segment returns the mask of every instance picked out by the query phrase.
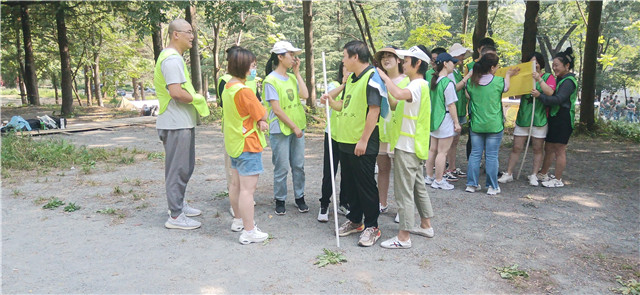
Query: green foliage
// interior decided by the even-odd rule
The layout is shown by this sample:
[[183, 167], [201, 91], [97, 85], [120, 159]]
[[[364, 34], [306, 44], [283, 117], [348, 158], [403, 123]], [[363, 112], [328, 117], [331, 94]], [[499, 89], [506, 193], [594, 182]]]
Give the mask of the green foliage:
[[626, 281], [623, 281], [621, 276], [616, 276], [616, 282], [617, 282], [623, 287], [616, 288], [612, 288], [611, 291], [621, 294], [640, 294], [640, 282], [636, 281], [635, 279], [631, 279]]
[[75, 203], [73, 202], [71, 203], [68, 204], [68, 205], [64, 207], [64, 211], [67, 212], [73, 212], [78, 210], [82, 208]]
[[324, 248], [323, 250], [324, 254], [319, 255], [316, 257], [317, 259], [314, 263], [314, 265], [318, 265], [318, 267], [323, 267], [329, 264], [340, 264], [343, 262], [347, 262], [347, 260], [345, 256], [341, 253], [332, 251], [328, 249]]
[[513, 266], [497, 267], [495, 268], [498, 273], [500, 274], [501, 278], [506, 279], [513, 279], [516, 277], [520, 277], [527, 278], [530, 276], [529, 275], [526, 271], [517, 269], [519, 268], [518, 264], [511, 265]]
[[56, 197], [53, 197], [41, 208], [46, 209], [52, 209], [56, 208], [65, 204], [65, 203]]
[[214, 196], [215, 199], [223, 199], [228, 197], [229, 195], [230, 194], [226, 191], [221, 191], [217, 193]]
[[154, 159], [164, 159], [164, 153], [160, 152], [152, 152], [147, 154], [147, 159], [151, 160]]
[[117, 210], [113, 208], [107, 208], [99, 210], [98, 210], [95, 212], [102, 214], [111, 215], [115, 215]]
[[595, 137], [603, 137], [609, 139], [615, 138], [619, 138], [625, 140], [629, 140], [640, 144], [640, 124], [628, 122], [612, 120], [598, 120], [596, 122], [595, 131], [589, 131], [584, 128], [576, 128], [576, 135], [583, 135]]
[[451, 41], [446, 38], [452, 38], [452, 34], [449, 32], [450, 26], [445, 25], [440, 23], [431, 23], [431, 24], [420, 26], [411, 31], [410, 36], [404, 44], [405, 47], [408, 48], [415, 45], [423, 45], [430, 49], [436, 46], [442, 46], [446, 47], [450, 46]]
[[116, 195], [123, 195], [124, 193], [124, 191], [119, 187], [121, 186], [115, 186], [113, 189], [113, 194]]

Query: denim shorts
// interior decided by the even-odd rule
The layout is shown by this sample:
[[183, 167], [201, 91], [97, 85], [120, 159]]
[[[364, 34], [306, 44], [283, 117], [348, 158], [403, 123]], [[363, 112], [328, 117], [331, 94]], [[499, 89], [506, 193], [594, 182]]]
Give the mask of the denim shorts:
[[231, 168], [238, 170], [238, 174], [241, 176], [247, 176], [258, 175], [264, 172], [262, 161], [262, 152], [256, 152], [258, 153], [250, 152], [244, 152], [236, 158], [230, 157], [231, 161]]

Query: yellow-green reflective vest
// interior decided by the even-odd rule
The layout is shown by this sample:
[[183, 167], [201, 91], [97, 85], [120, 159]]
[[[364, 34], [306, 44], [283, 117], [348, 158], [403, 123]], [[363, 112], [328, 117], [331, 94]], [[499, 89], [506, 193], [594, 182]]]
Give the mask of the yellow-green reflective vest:
[[[393, 127], [394, 111], [391, 111], [390, 117], [390, 121], [385, 121], [384, 117], [380, 117], [378, 122], [380, 143], [381, 142], [389, 143], [390, 139], [390, 135], [393, 131]], [[406, 77], [400, 81], [397, 85], [401, 89], [406, 87], [410, 81], [409, 77]], [[395, 99], [391, 94], [387, 94], [389, 95], [389, 100]]]
[[[270, 84], [274, 87], [278, 94], [280, 107], [290, 119], [294, 122], [296, 126], [302, 130], [306, 129], [306, 116], [303, 105], [301, 104], [298, 91], [297, 80], [294, 74], [288, 73], [288, 81], [283, 81], [273, 75], [268, 75], [263, 82], [263, 94], [264, 92], [264, 88], [268, 82]], [[292, 129], [279, 119], [279, 126], [282, 134], [287, 136], [293, 133]], [[271, 104], [265, 99], [263, 99], [263, 103], [267, 109], [267, 113], [271, 113], [272, 109]], [[268, 121], [270, 123], [277, 119], [277, 115]]]
[[[423, 80], [420, 85], [421, 89], [421, 94], [419, 111], [418, 116], [410, 116], [404, 113], [404, 107], [407, 101], [401, 100], [399, 101], [393, 116], [398, 118], [395, 121], [393, 136], [390, 143], [391, 147], [390, 147], [392, 151], [397, 144], [400, 135], [414, 138], [416, 156], [420, 159], [424, 160], [428, 159], [430, 137], [431, 105], [429, 83]], [[416, 133], [412, 134], [406, 133], [401, 131], [402, 129], [403, 118], [416, 121]]]
[[[574, 128], [575, 120], [575, 105], [577, 97], [578, 85], [578, 83], [575, 77], [576, 76], [571, 75], [564, 78], [558, 82], [556, 89], [556, 92], [560, 87], [560, 86], [564, 81], [569, 80], [574, 83], [575, 88], [573, 93], [570, 96], [570, 100], [571, 106], [569, 112], [570, 110], [570, 116], [571, 124], [572, 128]], [[560, 105], [553, 105], [552, 107], [551, 105], [549, 116], [553, 117], [556, 116], [561, 107]], [[554, 93], [555, 95], [555, 90]]]
[[[224, 86], [221, 86], [221, 84], [224, 80], [225, 84], [233, 77], [229, 74], [223, 74], [219, 79], [216, 87], [216, 91], [219, 99], [222, 99], [222, 95], [224, 91]], [[223, 103], [224, 105], [224, 102]]]
[[[159, 103], [159, 114], [164, 113], [171, 99], [164, 76], [162, 74], [162, 62], [168, 57], [172, 55], [180, 55], [175, 49], [165, 49], [160, 54], [157, 60], [154, 71], [154, 85]], [[208, 116], [210, 113], [206, 100], [203, 96], [197, 93], [192, 85], [190, 75], [187, 69], [187, 65], [182, 58], [184, 70], [184, 75], [186, 79], [185, 83], [181, 84], [181, 87], [191, 95], [193, 99], [191, 103], [199, 114], [204, 117]]]
[[337, 115], [337, 127], [335, 131], [335, 135], [334, 140], [341, 143], [351, 144], [355, 144], [361, 139], [365, 126], [368, 106], [367, 97], [367, 87], [369, 79], [374, 72], [374, 68], [371, 68], [366, 72], [354, 83], [352, 80], [353, 73], [348, 77], [343, 96], [343, 105], [342, 109]]
[[234, 98], [237, 92], [244, 88], [249, 88], [241, 83], [238, 83], [226, 89], [223, 93], [222, 99], [225, 106], [223, 109], [223, 117], [225, 124], [223, 125], [223, 129], [225, 148], [230, 157], [236, 158], [240, 156], [244, 149], [246, 136], [247, 137], [254, 132], [257, 132], [262, 147], [266, 147], [266, 140], [263, 132], [258, 129], [256, 120], [253, 123], [253, 128], [250, 130], [243, 130], [243, 122], [250, 118], [250, 114], [241, 118], [236, 106]]
[[504, 129], [503, 118], [503, 111], [501, 98], [505, 83], [503, 77], [494, 76], [492, 80], [489, 84], [483, 86], [472, 84], [471, 80], [467, 81], [467, 91], [470, 97], [470, 102], [469, 107], [471, 115], [470, 122], [470, 127], [473, 132], [478, 133], [496, 133], [500, 132]]
[[[517, 126], [524, 127], [529, 127], [531, 124], [531, 117], [533, 105], [533, 96], [530, 94], [524, 94], [521, 98], [516, 120], [515, 122]], [[547, 119], [546, 108], [542, 102], [538, 98], [536, 102], [534, 114], [533, 126], [540, 127], [544, 127], [547, 123]], [[550, 73], [546, 73], [542, 76], [542, 80], [546, 81], [551, 75]], [[542, 89], [539, 82], [536, 82], [536, 89], [542, 93]]]
[[433, 90], [430, 89], [431, 107], [431, 118], [430, 127], [432, 131], [438, 130], [445, 117], [447, 113], [446, 103], [445, 99], [444, 92], [446, 88], [452, 82], [448, 77], [444, 77], [436, 84], [436, 88]]
[[245, 83], [245, 85], [251, 89], [253, 93], [257, 95], [257, 80], [254, 79], [254, 80], [249, 81], [248, 79]]

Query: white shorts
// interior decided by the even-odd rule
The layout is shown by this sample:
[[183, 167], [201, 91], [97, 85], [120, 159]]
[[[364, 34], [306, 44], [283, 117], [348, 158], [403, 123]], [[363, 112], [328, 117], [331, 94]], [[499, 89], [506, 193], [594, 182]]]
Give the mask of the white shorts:
[[[535, 138], [542, 138], [542, 139], [546, 138], [546, 137], [548, 130], [548, 125], [544, 125], [546, 126], [540, 127], [533, 126], [532, 129], [531, 136]], [[527, 137], [529, 133], [529, 127], [521, 127], [517, 125], [516, 124], [513, 134], [515, 136], [522, 136]]]

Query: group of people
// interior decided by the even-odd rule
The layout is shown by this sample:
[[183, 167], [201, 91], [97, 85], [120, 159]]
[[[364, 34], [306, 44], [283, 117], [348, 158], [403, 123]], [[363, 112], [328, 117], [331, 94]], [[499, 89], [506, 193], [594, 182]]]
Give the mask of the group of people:
[[617, 94], [613, 96], [605, 96], [600, 102], [599, 108], [600, 112], [599, 111], [600, 116], [607, 120], [620, 120], [630, 122], [640, 122], [640, 108], [636, 104], [632, 96], [625, 105], [624, 100], [622, 102]]
[[[410, 234], [434, 237], [431, 219], [434, 215], [426, 185], [436, 189], [454, 189], [450, 182], [467, 177], [466, 192], [480, 191], [479, 179], [481, 158], [484, 152], [487, 193], [493, 195], [501, 193], [499, 183], [513, 181], [512, 170], [527, 137], [533, 137], [534, 167], [529, 179], [530, 184], [552, 187], [562, 187], [562, 172], [566, 164], [565, 148], [572, 131], [577, 84], [572, 72], [574, 58], [570, 47], [553, 58], [554, 75], [537, 71], [532, 75], [537, 84], [530, 94], [522, 97], [508, 170], [498, 180], [498, 152], [504, 129], [501, 95], [509, 89], [510, 77], [518, 73], [517, 68], [509, 69], [504, 78], [495, 76], [499, 60], [493, 40], [486, 38], [480, 42], [480, 58], [469, 63], [462, 74], [457, 68], [471, 52], [458, 43], [448, 49], [435, 48], [431, 51], [421, 45], [404, 50], [388, 46], [375, 54], [375, 65], [370, 64], [372, 57], [365, 42], [354, 40], [344, 45], [337, 78], [320, 100], [332, 109], [325, 135], [324, 173], [318, 221], [327, 223], [332, 191], [331, 166], [341, 169], [339, 210], [348, 220], [337, 229], [341, 237], [359, 233], [358, 246], [373, 246], [382, 235], [377, 222], [380, 214], [388, 212], [388, 192], [392, 168], [399, 231], [396, 236], [381, 243], [383, 248], [398, 249], [411, 247]], [[286, 215], [287, 177], [291, 170], [295, 206], [301, 214], [310, 211], [305, 199], [305, 177], [304, 164], [306, 115], [300, 100], [309, 97], [309, 92], [299, 71], [300, 61], [296, 56], [303, 51], [285, 40], [274, 43], [266, 68], [260, 100], [253, 85], [256, 74], [256, 56], [247, 49], [235, 46], [227, 50], [227, 75], [222, 77], [218, 92], [223, 108], [223, 129], [232, 220], [231, 231], [240, 232], [239, 243], [246, 244], [264, 241], [269, 235], [257, 228], [254, 218], [254, 194], [259, 174], [263, 173], [262, 154], [268, 131], [274, 169], [273, 189], [276, 215]], [[191, 207], [184, 200], [185, 189], [194, 167], [194, 128], [197, 115], [208, 115], [205, 99], [194, 91], [181, 54], [190, 47], [193, 36], [189, 22], [179, 19], [169, 25], [170, 44], [160, 55], [156, 64], [154, 81], [160, 102], [157, 130], [165, 148], [165, 182], [170, 215], [165, 224], [167, 228], [192, 229], [200, 227], [201, 223], [189, 217], [200, 215], [201, 211]], [[468, 161], [467, 174], [456, 166], [456, 152], [462, 124], [469, 123]], [[555, 159], [556, 163], [555, 178], [546, 173]], [[417, 208], [421, 221], [416, 226], [414, 213]], [[542, 61], [542, 56], [537, 52], [529, 59]], [[333, 157], [328, 156], [329, 145], [334, 150]]]

